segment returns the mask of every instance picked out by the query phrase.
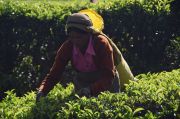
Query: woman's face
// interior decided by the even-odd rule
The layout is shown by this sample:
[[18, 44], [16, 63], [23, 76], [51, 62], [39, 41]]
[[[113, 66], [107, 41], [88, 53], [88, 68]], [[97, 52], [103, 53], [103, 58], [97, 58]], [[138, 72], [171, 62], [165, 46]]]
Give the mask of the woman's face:
[[69, 38], [73, 44], [77, 47], [81, 49], [86, 47], [88, 43], [90, 35], [90, 33], [81, 33], [76, 31], [73, 31], [69, 32], [68, 36], [68, 40]]

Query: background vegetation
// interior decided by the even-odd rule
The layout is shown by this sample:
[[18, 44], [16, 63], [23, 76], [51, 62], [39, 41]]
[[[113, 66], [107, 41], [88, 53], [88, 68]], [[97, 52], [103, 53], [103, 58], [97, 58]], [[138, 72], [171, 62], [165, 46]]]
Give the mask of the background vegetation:
[[[31, 117], [37, 111], [40, 113], [43, 108], [46, 109], [51, 110], [50, 107], [46, 107], [42, 104], [35, 105], [34, 100], [34, 92], [26, 94], [27, 92], [36, 90], [36, 88], [49, 70], [53, 62], [57, 50], [66, 38], [64, 28], [66, 22], [67, 16], [82, 9], [88, 8], [96, 10], [104, 18], [105, 26], [104, 32], [113, 39], [120, 49], [135, 75], [143, 73], [169, 71], [180, 68], [180, 17], [179, 0], [124, 0], [100, 0], [96, 5], [83, 0], [79, 1], [75, 0], [68, 1], [56, 0], [51, 1], [47, 0], [42, 1], [28, 0], [0, 0], [0, 78], [0, 99], [2, 101], [0, 104], [0, 117], [5, 118], [6, 116], [11, 118], [16, 117]], [[95, 105], [98, 105], [97, 110], [91, 114], [93, 107], [90, 106], [89, 115], [96, 114], [95, 117], [114, 117], [120, 110], [119, 117], [125, 118], [126, 114], [132, 117], [136, 116], [136, 110], [140, 116], [144, 117], [148, 116], [151, 117], [163, 118], [163, 116], [161, 115], [173, 117], [177, 115], [179, 97], [178, 92], [180, 83], [179, 82], [180, 78], [179, 70], [176, 70], [176, 73], [166, 73], [162, 73], [161, 78], [157, 78], [159, 82], [154, 84], [157, 75], [153, 74], [152, 77], [149, 73], [144, 77], [136, 76], [141, 79], [139, 82], [130, 84], [124, 93], [118, 95], [106, 93], [101, 95], [100, 98], [85, 99], [84, 104], [81, 99], [73, 100], [77, 98], [75, 95], [70, 93], [69, 88], [67, 89], [68, 95], [60, 94], [67, 90], [60, 87], [53, 91], [52, 95], [45, 99], [49, 104], [54, 106], [49, 114], [46, 115], [46, 111], [42, 111], [41, 116], [49, 116], [56, 117], [64, 115], [71, 118], [74, 114], [76, 117], [80, 117], [86, 106], [90, 105], [93, 102], [90, 100], [95, 100]], [[119, 103], [114, 108], [107, 105], [109, 96], [115, 97], [114, 102], [112, 98], [112, 105], [118, 100], [123, 102], [122, 105], [129, 105], [121, 108]], [[71, 73], [71, 68], [68, 66], [64, 74], [69, 78]], [[104, 112], [99, 112], [101, 106], [99, 107], [100, 101], [105, 108]], [[22, 97], [16, 97], [13, 92], [4, 93], [5, 91], [13, 89], [17, 96], [24, 96]], [[18, 108], [17, 105], [21, 105], [20, 111], [14, 112], [12, 109]], [[159, 90], [162, 94], [159, 99], [155, 92]], [[159, 114], [153, 113], [153, 109], [160, 110]], [[63, 102], [67, 102], [75, 106], [74, 107], [70, 107]], [[151, 78], [153, 83], [146, 82], [146, 78], [150, 81]], [[164, 77], [169, 81], [164, 84]], [[60, 102], [52, 100], [61, 98]], [[149, 84], [149, 89], [146, 89], [146, 83]], [[162, 82], [162, 90], [158, 87]], [[63, 108], [71, 111], [63, 112]], [[166, 90], [169, 85], [172, 90]], [[78, 105], [83, 105], [83, 110], [79, 107]], [[137, 105], [133, 101], [134, 98], [138, 103]], [[59, 109], [54, 105], [60, 104]], [[145, 94], [141, 90], [147, 90]], [[76, 108], [80, 111], [72, 111]], [[158, 108], [151, 106], [152, 105], [158, 106]], [[169, 100], [174, 100], [171, 104]], [[2, 99], [6, 94], [7, 96], [2, 100]], [[9, 103], [14, 101], [18, 104], [14, 103]], [[25, 114], [19, 113], [25, 111]], [[167, 97], [172, 95], [175, 97]], [[110, 112], [113, 110], [118, 112]], [[173, 85], [170, 84], [174, 81]], [[87, 105], [85, 106], [86, 101], [87, 101]]]

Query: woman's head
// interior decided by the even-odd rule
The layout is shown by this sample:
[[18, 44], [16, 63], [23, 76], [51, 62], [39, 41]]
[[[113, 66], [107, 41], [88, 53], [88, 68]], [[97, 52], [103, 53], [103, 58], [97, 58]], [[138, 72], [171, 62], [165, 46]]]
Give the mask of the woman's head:
[[69, 28], [67, 33], [69, 41], [70, 39], [72, 43], [76, 46], [80, 48], [86, 47], [86, 45], [87, 45], [91, 35], [92, 34], [88, 32], [74, 27], [70, 27], [72, 28]]
[[85, 14], [79, 13], [75, 13], [71, 15], [70, 15], [67, 20], [66, 25], [66, 32], [68, 33], [70, 29], [74, 28], [84, 31], [92, 33], [92, 29], [93, 25], [90, 18]]
[[101, 16], [99, 14], [92, 10], [88, 10], [83, 10], [79, 11], [81, 12], [75, 13], [69, 16], [66, 23], [66, 27], [65, 29], [69, 39], [74, 43], [72, 44], [74, 44], [79, 47], [84, 47], [88, 42], [90, 38], [91, 34], [99, 34], [102, 30], [104, 26], [103, 20]]
[[68, 32], [69, 28], [74, 27], [93, 34], [97, 34], [101, 33], [104, 27], [104, 24], [103, 19], [98, 13], [93, 10], [87, 9], [83, 10], [82, 10], [77, 13], [74, 13], [69, 16], [66, 23], [66, 27], [65, 28], [66, 32]]

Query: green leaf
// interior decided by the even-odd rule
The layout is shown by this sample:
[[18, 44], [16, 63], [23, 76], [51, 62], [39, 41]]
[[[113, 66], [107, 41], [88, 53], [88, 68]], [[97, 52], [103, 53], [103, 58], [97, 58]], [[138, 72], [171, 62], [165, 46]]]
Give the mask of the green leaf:
[[144, 108], [140, 108], [142, 107], [135, 109], [134, 113], [133, 111], [133, 115], [134, 115], [139, 112], [143, 110], [144, 110]]

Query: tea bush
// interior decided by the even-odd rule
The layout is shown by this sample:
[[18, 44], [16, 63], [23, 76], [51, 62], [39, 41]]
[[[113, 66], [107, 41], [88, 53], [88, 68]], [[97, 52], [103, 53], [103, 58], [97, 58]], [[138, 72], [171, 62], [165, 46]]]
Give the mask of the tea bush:
[[0, 102], [0, 118], [5, 119], [23, 118], [30, 119], [59, 118], [63, 119], [84, 118], [96, 119], [101, 118], [105, 119], [109, 118], [138, 119], [142, 119], [146, 118], [151, 119], [157, 118], [168, 119], [179, 118], [180, 114], [178, 111], [178, 106], [180, 109], [180, 69], [177, 69], [170, 72], [153, 73], [141, 74], [136, 77], [136, 78], [140, 79], [136, 82], [132, 82], [126, 86], [126, 90], [120, 93], [116, 93], [103, 92], [97, 97], [88, 98], [84, 97], [80, 98], [79, 96], [75, 94], [73, 90], [74, 88], [72, 84], [70, 84], [65, 88], [58, 84], [50, 92], [46, 97], [42, 98], [39, 103], [35, 103], [35, 92], [30, 92], [26, 94], [22, 97], [17, 97], [13, 90], [6, 92], [7, 96]]
[[[149, 72], [157, 72], [163, 70], [170, 70], [175, 68], [179, 68], [180, 60], [179, 61], [180, 55], [179, 40], [180, 34], [179, 29], [180, 23], [178, 19], [179, 17], [179, 10], [174, 8], [171, 4], [173, 0], [118, 0], [102, 0], [97, 4], [91, 4], [86, 1], [76, 2], [78, 1], [68, 2], [61, 2], [58, 0], [51, 1], [47, 0], [43, 1], [37, 1], [33, 0], [29, 1], [23, 0], [0, 0], [0, 53], [1, 51], [0, 60], [0, 79], [2, 83], [0, 83], [0, 93], [2, 93], [8, 89], [16, 88], [17, 95], [23, 95], [25, 91], [35, 90], [35, 88], [48, 71], [53, 62], [57, 49], [64, 41], [66, 37], [64, 31], [65, 22], [67, 18], [67, 16], [84, 8], [90, 8], [95, 10], [104, 17], [105, 24], [105, 28], [104, 32], [113, 39], [120, 49], [135, 75], [140, 73]], [[24, 60], [28, 58], [31, 59], [29, 63]], [[22, 85], [18, 83], [23, 82]], [[19, 88], [15, 87], [19, 86]]]

